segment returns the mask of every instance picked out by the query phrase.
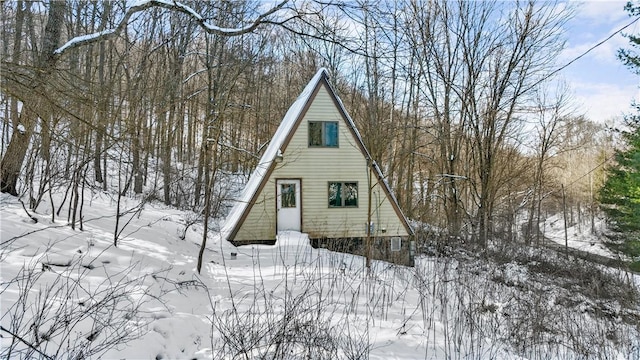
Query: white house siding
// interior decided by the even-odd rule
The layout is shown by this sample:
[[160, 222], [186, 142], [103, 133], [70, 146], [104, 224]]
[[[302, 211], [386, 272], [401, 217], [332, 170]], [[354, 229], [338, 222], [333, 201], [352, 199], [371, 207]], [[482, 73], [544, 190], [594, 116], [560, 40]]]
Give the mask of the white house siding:
[[274, 195], [275, 186], [271, 188], [267, 185], [252, 208], [245, 220], [240, 227], [233, 241], [275, 240], [276, 227], [275, 208], [275, 193]]
[[[276, 167], [255, 204], [235, 237], [235, 241], [250, 240], [267, 240], [275, 238], [275, 224], [276, 210], [275, 199], [276, 179], [301, 179], [302, 201], [302, 231], [313, 237], [341, 238], [346, 237], [366, 237], [368, 172], [366, 160], [327, 90], [323, 84], [283, 153], [283, 162]], [[376, 184], [372, 196], [372, 220], [375, 230], [374, 235], [389, 236], [408, 236], [406, 230], [393, 208], [380, 184]], [[339, 148], [308, 148], [308, 121], [339, 121]], [[358, 182], [358, 208], [328, 208], [328, 185], [329, 181]], [[375, 184], [375, 176], [372, 172], [373, 180]]]

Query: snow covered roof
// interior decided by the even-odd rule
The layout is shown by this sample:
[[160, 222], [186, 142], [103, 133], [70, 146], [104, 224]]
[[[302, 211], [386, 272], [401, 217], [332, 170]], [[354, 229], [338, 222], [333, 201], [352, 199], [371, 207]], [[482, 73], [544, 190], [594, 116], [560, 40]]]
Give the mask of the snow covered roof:
[[[280, 151], [284, 151], [283, 147], [289, 136], [296, 126], [317, 88], [324, 81], [329, 88], [331, 93], [337, 104], [339, 110], [343, 115], [362, 152], [367, 159], [372, 159], [364, 144], [362, 138], [353, 121], [346, 111], [341, 99], [337, 95], [328, 80], [328, 72], [327, 68], [320, 68], [288, 110], [252, 174], [240, 197], [236, 202], [221, 229], [222, 238], [229, 240], [234, 237], [248, 211], [252, 202], [257, 195], [263, 183], [268, 180], [268, 175], [275, 164], [276, 157]], [[398, 215], [404, 223], [409, 233], [414, 234], [405, 216], [400, 210], [398, 203], [383, 175], [378, 165], [372, 161], [372, 167], [380, 184], [382, 185]]]

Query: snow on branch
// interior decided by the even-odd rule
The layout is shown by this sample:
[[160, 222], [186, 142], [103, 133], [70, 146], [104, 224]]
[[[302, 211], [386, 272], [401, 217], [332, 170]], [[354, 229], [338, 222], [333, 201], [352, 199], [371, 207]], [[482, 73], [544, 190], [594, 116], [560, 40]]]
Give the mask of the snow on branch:
[[60, 55], [69, 49], [77, 47], [83, 45], [92, 43], [102, 39], [106, 39], [113, 36], [119, 32], [119, 27], [114, 29], [109, 29], [95, 33], [76, 37], [70, 40], [62, 46], [54, 51], [54, 55]]
[[155, 7], [159, 7], [175, 11], [181, 12], [188, 15], [202, 27], [208, 34], [215, 34], [223, 36], [236, 36], [252, 32], [260, 25], [264, 23], [274, 23], [267, 20], [268, 17], [282, 9], [291, 0], [283, 0], [273, 7], [261, 14], [247, 26], [238, 28], [223, 28], [209, 23], [197, 12], [192, 8], [180, 2], [173, 0], [140, 0], [128, 8], [119, 24], [114, 28], [87, 35], [78, 36], [71, 39], [59, 48], [54, 51], [55, 56], [59, 56], [71, 49], [96, 42], [108, 39], [115, 36], [127, 26], [132, 16], [137, 13]]

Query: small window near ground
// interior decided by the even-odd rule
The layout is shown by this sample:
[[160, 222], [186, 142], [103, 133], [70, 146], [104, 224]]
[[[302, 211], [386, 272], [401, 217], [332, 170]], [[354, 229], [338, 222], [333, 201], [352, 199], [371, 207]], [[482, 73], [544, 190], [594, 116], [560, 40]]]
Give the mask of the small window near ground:
[[338, 122], [327, 122], [319, 121], [317, 122], [313, 121], [308, 123], [309, 127], [309, 147], [338, 147]]
[[393, 237], [389, 240], [391, 240], [391, 251], [399, 251], [401, 250], [402, 242], [402, 238], [400, 237]]
[[329, 182], [328, 187], [328, 207], [358, 207], [358, 186], [357, 182]]

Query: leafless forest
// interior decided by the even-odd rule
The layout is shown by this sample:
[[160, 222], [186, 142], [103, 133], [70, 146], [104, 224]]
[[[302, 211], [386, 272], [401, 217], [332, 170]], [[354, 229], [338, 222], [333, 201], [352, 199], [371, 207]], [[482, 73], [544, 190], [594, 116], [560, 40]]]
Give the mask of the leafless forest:
[[[165, 315], [149, 311], [149, 302], [207, 298], [197, 312], [211, 315], [197, 339], [211, 342], [212, 357], [290, 358], [295, 349], [308, 358], [368, 359], [372, 349], [368, 329], [390, 319], [403, 319], [393, 336], [417, 336], [450, 359], [497, 358], [506, 352], [528, 358], [584, 359], [640, 356], [637, 277], [623, 269], [613, 269], [537, 247], [545, 241], [544, 218], [563, 213], [566, 227], [576, 225], [599, 233], [596, 194], [604, 179], [604, 168], [619, 140], [597, 119], [585, 118], [560, 79], [563, 64], [557, 60], [566, 40], [563, 27], [574, 11], [567, 4], [544, 1], [380, 0], [175, 1], [171, 0], [111, 1], [10, 1], [1, 2], [0, 53], [0, 191], [19, 196], [30, 223], [11, 212], [12, 223], [35, 229], [2, 242], [0, 261], [31, 245], [28, 234], [47, 235], [37, 226], [83, 230], [84, 212], [90, 212], [91, 200], [116, 203], [115, 220], [90, 237], [90, 247], [126, 254], [117, 242], [140, 227], [142, 233], [153, 226], [140, 220], [146, 202], [160, 202], [182, 210], [180, 220], [154, 220], [173, 225], [167, 239], [201, 236], [200, 267], [210, 219], [225, 217], [229, 200], [255, 167], [283, 115], [318, 68], [325, 67], [373, 157], [380, 164], [407, 217], [415, 224], [420, 250], [427, 252], [414, 269], [379, 263], [376, 276], [365, 277], [362, 265], [346, 264], [338, 252], [320, 262], [275, 264], [285, 275], [260, 276], [250, 293], [228, 279], [222, 287], [211, 279], [192, 277], [193, 265], [185, 264], [144, 274], [132, 265], [121, 270], [115, 262], [77, 259], [55, 264], [44, 255], [19, 269], [13, 279], [2, 279], [0, 295], [16, 295], [1, 329], [11, 345], [0, 355], [51, 358], [94, 356], [136, 339], [123, 326], [139, 319], [136, 331]], [[85, 291], [80, 284], [98, 266], [105, 274], [104, 287], [82, 296], [105, 300], [90, 306], [70, 300]], [[79, 323], [100, 324], [101, 332], [77, 335], [71, 331]], [[230, 295], [214, 304], [209, 289]], [[127, 303], [132, 292], [144, 293], [137, 303]], [[57, 349], [48, 344], [56, 335], [63, 339]], [[91, 214], [98, 224], [102, 215], [97, 205]], [[37, 304], [32, 318], [22, 309]], [[310, 272], [296, 272], [304, 264]]]
[[[221, 202], [228, 196], [224, 180], [228, 174], [249, 174], [289, 105], [319, 67], [328, 67], [337, 91], [354, 120], [374, 158], [381, 164], [407, 216], [438, 230], [433, 235], [462, 239], [485, 248], [488, 241], [533, 243], [543, 241], [537, 225], [544, 216], [563, 210], [563, 199], [570, 223], [594, 215], [594, 192], [603, 180], [598, 165], [607, 159], [614, 139], [598, 124], [580, 115], [566, 86], [557, 86], [556, 58], [564, 43], [563, 26], [572, 9], [551, 2], [435, 1], [332, 2], [310, 1], [257, 2], [247, 1], [182, 2], [152, 0], [135, 3], [120, 1], [8, 1], [2, 3], [2, 78], [1, 109], [2, 191], [28, 196], [30, 209], [46, 201], [57, 216], [67, 216], [73, 226], [81, 226], [82, 189], [90, 188], [161, 201], [174, 206], [197, 211], [207, 217], [225, 215]], [[64, 215], [48, 194], [62, 191], [72, 208]]]

